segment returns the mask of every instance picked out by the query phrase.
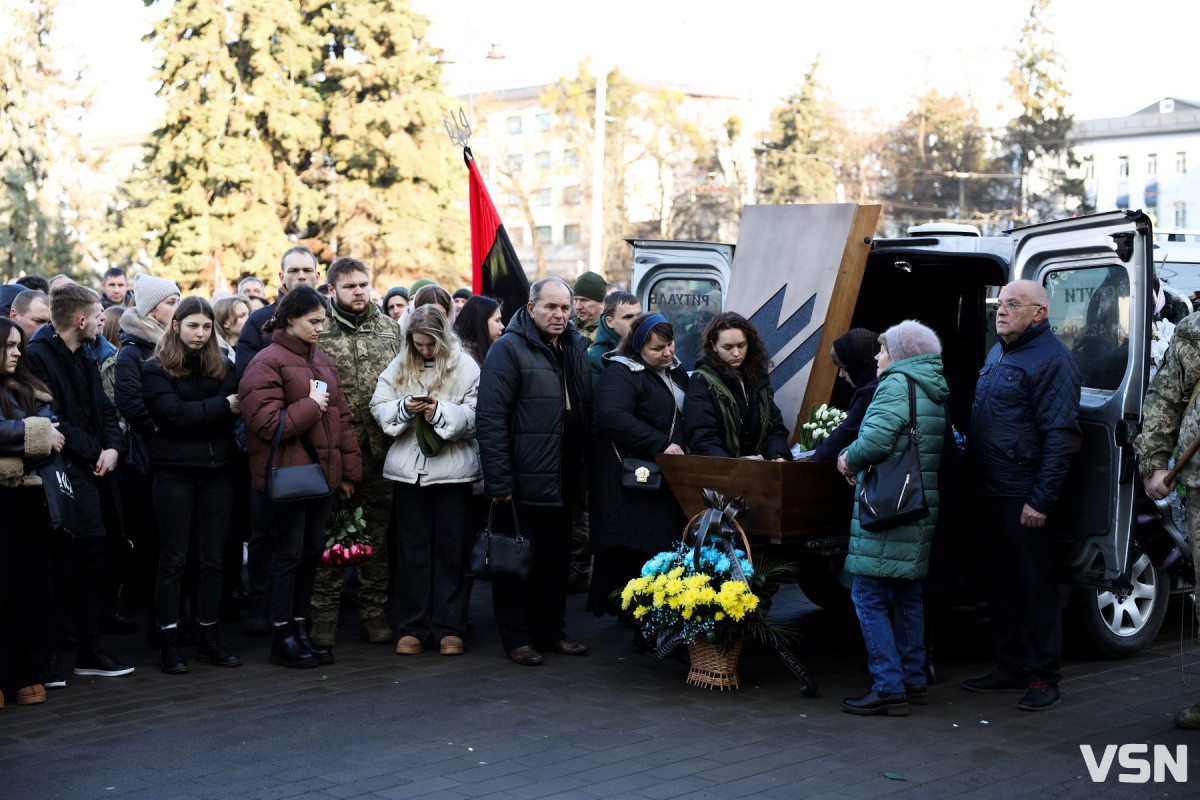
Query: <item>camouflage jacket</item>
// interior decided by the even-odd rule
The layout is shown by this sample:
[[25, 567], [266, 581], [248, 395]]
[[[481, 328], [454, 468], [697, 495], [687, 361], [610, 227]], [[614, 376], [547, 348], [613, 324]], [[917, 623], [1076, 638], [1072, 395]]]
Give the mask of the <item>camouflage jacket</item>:
[[390, 442], [371, 415], [370, 404], [379, 376], [400, 351], [402, 340], [399, 327], [372, 303], [362, 315], [353, 315], [339, 308], [334, 302], [331, 306], [330, 322], [319, 337], [318, 346], [332, 358], [338, 369], [351, 413], [351, 423], [365, 460], [381, 461], [386, 455]]
[[[1194, 313], [1183, 319], [1176, 327], [1160, 367], [1151, 381], [1143, 407], [1143, 425], [1141, 434], [1135, 439], [1134, 447], [1139, 459], [1140, 470], [1144, 478], [1156, 470], [1167, 469], [1170, 456], [1177, 447], [1182, 451], [1200, 434], [1200, 400], [1191, 402], [1194, 390], [1200, 380], [1200, 313]], [[1200, 487], [1200, 457], [1191, 460], [1180, 473], [1179, 480], [1185, 486]]]

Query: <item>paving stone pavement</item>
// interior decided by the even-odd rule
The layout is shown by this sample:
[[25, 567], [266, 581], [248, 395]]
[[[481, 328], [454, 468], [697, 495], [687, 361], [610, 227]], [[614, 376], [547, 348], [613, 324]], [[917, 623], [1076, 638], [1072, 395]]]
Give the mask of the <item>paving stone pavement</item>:
[[[741, 662], [742, 689], [721, 694], [685, 685], [686, 668], [677, 659], [659, 663], [631, 651], [629, 630], [585, 614], [582, 595], [569, 598], [570, 633], [593, 646], [587, 657], [548, 656], [540, 668], [519, 667], [503, 659], [486, 584], [478, 585], [471, 605], [475, 623], [463, 657], [395, 656], [390, 647], [362, 642], [352, 611], [344, 613], [334, 666], [289, 671], [267, 663], [267, 639], [241, 636], [237, 624], [225, 625], [227, 643], [247, 662], [232, 671], [195, 662], [185, 676], [163, 675], [142, 633], [108, 638], [109, 650], [138, 667], [133, 675], [116, 679], [68, 677], [68, 688], [51, 691], [46, 705], [0, 709], [0, 800], [59, 798], [479, 798], [710, 798], [751, 796], [771, 798], [1194, 798], [1200, 796], [1200, 733], [1173, 728], [1172, 711], [1200, 699], [1200, 651], [1177, 602], [1154, 646], [1134, 658], [1116, 661], [1068, 659], [1064, 666], [1063, 704], [1043, 714], [1016, 711], [1017, 694], [967, 694], [956, 683], [989, 669], [986, 620], [958, 619], [938, 649], [938, 678], [928, 706], [914, 706], [908, 718], [854, 717], [841, 711], [841, 699], [868, 689], [853, 622], [812, 607], [794, 585], [781, 589], [771, 617], [786, 620], [804, 634], [798, 653], [820, 683], [819, 697], [807, 700], [773, 655], [748, 649]], [[1188, 781], [1137, 785], [1118, 782], [1118, 763], [1103, 784], [1091, 781], [1079, 747], [1128, 743], [1188, 745]]]

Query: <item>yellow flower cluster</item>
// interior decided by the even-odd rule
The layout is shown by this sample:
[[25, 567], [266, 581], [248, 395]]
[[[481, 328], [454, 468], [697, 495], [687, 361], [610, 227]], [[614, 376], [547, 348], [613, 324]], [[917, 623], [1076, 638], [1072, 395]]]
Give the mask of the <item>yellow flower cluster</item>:
[[759, 600], [742, 581], [726, 581], [714, 590], [710, 575], [700, 574], [684, 575], [684, 567], [677, 567], [665, 574], [641, 577], [630, 580], [622, 590], [622, 608], [628, 611], [632, 605], [634, 618], [640, 620], [654, 609], [670, 609], [676, 611], [685, 620], [690, 620], [695, 614], [713, 613], [713, 618], [719, 621], [727, 616], [737, 621], [757, 608]]

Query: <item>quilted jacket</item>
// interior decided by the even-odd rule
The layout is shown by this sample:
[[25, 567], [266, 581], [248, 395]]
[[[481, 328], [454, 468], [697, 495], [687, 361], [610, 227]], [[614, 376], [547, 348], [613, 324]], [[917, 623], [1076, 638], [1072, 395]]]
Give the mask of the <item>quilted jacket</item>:
[[859, 524], [859, 499], [856, 491], [849, 547], [844, 569], [851, 574], [887, 578], [922, 579], [927, 576], [930, 548], [938, 517], [938, 470], [943, 449], [946, 426], [944, 405], [950, 393], [943, 377], [941, 355], [925, 354], [894, 362], [880, 374], [878, 387], [864, 417], [856, 439], [845, 451], [848, 466], [856, 472], [860, 486], [867, 467], [900, 456], [907, 446], [910, 414], [907, 377], [912, 379], [917, 416], [917, 432], [922, 481], [929, 514], [926, 518], [882, 531], [864, 531]]
[[1049, 514], [1056, 505], [1078, 433], [1081, 382], [1080, 372], [1073, 356], [1051, 331], [1047, 322], [1033, 325], [1013, 343], [996, 342], [980, 371], [970, 417], [967, 447], [979, 496], [1024, 497], [1031, 509]]

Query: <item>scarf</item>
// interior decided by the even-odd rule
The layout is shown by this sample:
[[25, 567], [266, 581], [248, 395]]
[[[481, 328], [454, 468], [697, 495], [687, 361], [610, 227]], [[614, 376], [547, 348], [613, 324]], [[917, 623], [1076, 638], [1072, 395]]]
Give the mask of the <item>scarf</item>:
[[[741, 433], [744, 421], [736, 398], [724, 381], [708, 364], [699, 367], [694, 373], [702, 378], [716, 397], [719, 410], [723, 419], [725, 449], [734, 457], [741, 457]], [[769, 430], [771, 415], [771, 399], [768, 385], [764, 385], [758, 392], [756, 398], [747, 398], [747, 404], [753, 400], [757, 400], [759, 412], [759, 427], [753, 451], [744, 455], [760, 454]]]

